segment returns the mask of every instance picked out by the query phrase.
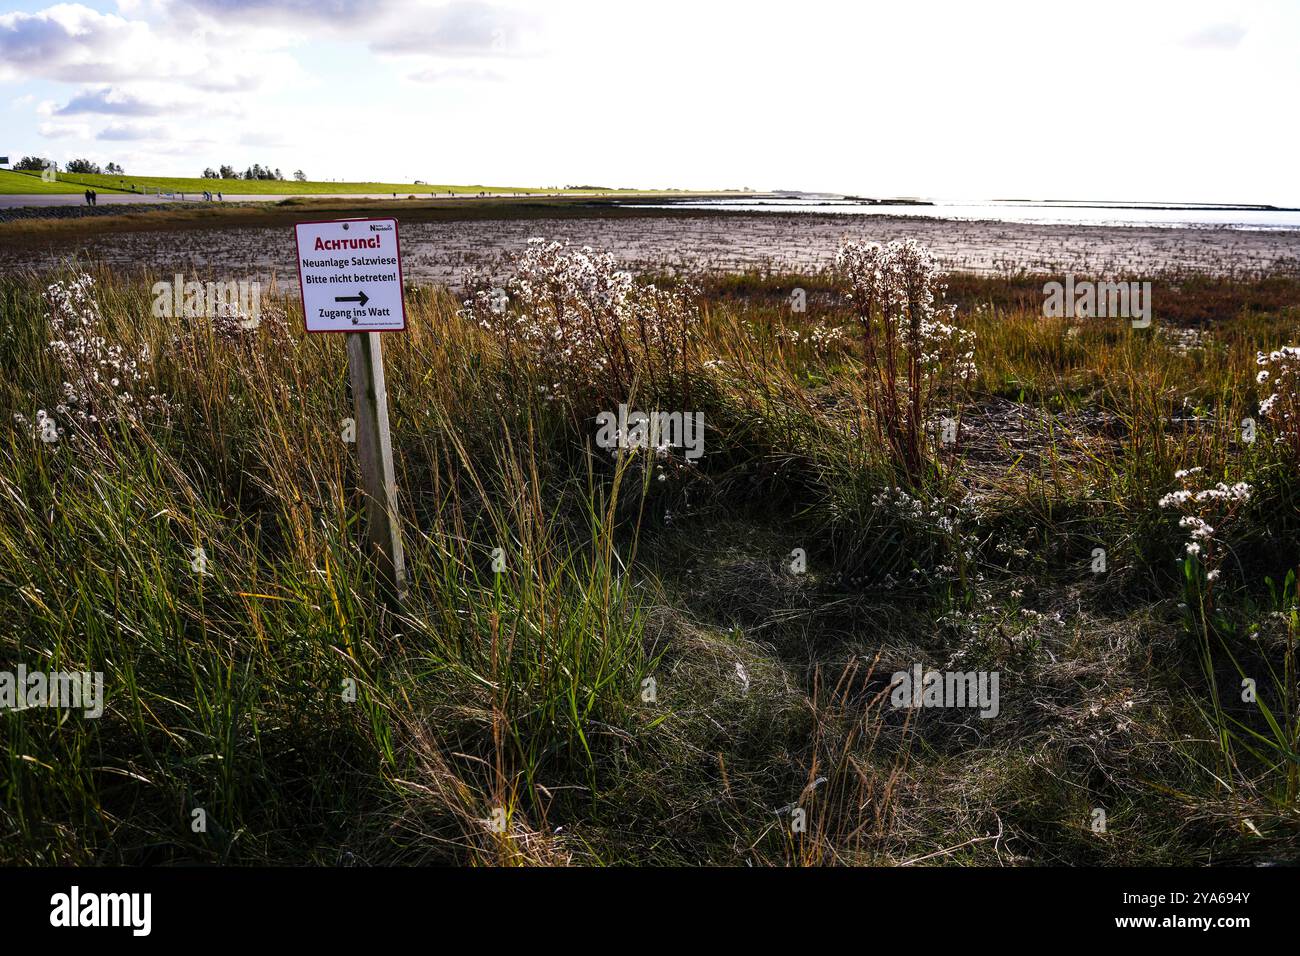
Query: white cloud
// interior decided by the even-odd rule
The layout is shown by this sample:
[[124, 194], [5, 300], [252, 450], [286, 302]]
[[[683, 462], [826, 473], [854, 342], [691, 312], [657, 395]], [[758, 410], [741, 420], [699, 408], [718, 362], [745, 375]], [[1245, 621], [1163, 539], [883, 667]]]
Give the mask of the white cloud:
[[1247, 31], [1239, 23], [1217, 23], [1205, 27], [1187, 35], [1183, 41], [1184, 45], [1191, 48], [1223, 50], [1235, 49], [1246, 36]]
[[471, 82], [501, 82], [505, 80], [504, 74], [498, 71], [479, 67], [452, 67], [444, 68], [432, 67], [409, 75], [409, 79], [422, 83], [445, 83], [462, 81]]
[[274, 76], [293, 69], [293, 61], [284, 57], [216, 45], [194, 32], [153, 26], [148, 22], [98, 12], [81, 4], [61, 4], [33, 13], [18, 12], [0, 15], [0, 79], [43, 79], [66, 82], [100, 83], [137, 80], [167, 80], [208, 91], [243, 91], [255, 89]]
[[471, 0], [456, 1], [430, 11], [399, 28], [396, 23], [372, 41], [371, 48], [378, 52], [412, 54], [443, 57], [502, 57], [523, 53], [525, 35], [535, 19], [503, 7]]
[[539, 23], [537, 16], [523, 9], [477, 0], [453, 0], [436, 3], [425, 0], [175, 0], [173, 10], [194, 13], [215, 28], [236, 23], [289, 25], [296, 31], [363, 38], [372, 52], [415, 54], [433, 57], [506, 57], [524, 54]]
[[162, 126], [148, 126], [131, 123], [111, 123], [96, 134], [96, 139], [104, 141], [130, 141], [167, 139], [168, 131]]
[[146, 62], [150, 33], [148, 25], [142, 22], [133, 23], [115, 15], [107, 15], [78, 4], [60, 4], [35, 13], [12, 13], [0, 15], [0, 74], [9, 78], [32, 75], [71, 81], [134, 73], [138, 62]]
[[93, 114], [131, 116], [155, 116], [165, 112], [168, 108], [166, 104], [148, 101], [132, 93], [119, 88], [105, 87], [83, 89], [62, 105], [52, 110], [55, 115], [70, 115]]
[[47, 139], [68, 139], [72, 138], [84, 140], [90, 137], [90, 128], [83, 124], [50, 123], [48, 122], [38, 125], [38, 131], [41, 136]]
[[239, 141], [241, 145], [266, 148], [277, 147], [284, 147], [292, 145], [290, 141], [280, 133], [272, 132], [250, 132], [240, 136]]

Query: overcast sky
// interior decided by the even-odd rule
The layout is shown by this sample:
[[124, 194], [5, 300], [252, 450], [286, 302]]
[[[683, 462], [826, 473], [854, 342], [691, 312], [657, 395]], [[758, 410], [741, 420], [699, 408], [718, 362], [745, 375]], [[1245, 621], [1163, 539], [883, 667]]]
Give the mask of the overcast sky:
[[117, 161], [136, 174], [198, 175], [205, 166], [265, 164], [311, 177], [504, 185], [799, 188], [881, 196], [1262, 202], [1300, 206], [1300, 0], [1033, 2], [710, 2], [706, 0], [541, 0], [513, 5], [465, 0], [136, 0], [61, 4], [0, 0], [0, 154]]

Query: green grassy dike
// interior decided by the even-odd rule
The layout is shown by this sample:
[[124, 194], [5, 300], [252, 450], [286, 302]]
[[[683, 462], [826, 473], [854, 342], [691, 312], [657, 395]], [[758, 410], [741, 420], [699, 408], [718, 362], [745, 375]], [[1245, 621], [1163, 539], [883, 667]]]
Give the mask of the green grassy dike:
[[398, 196], [475, 195], [482, 193], [501, 195], [531, 194], [544, 195], [630, 194], [669, 195], [677, 191], [592, 188], [577, 189], [510, 186], [367, 182], [301, 182], [293, 180], [208, 179], [197, 177], [170, 177], [58, 172], [56, 182], [44, 183], [39, 173], [0, 170], [0, 194], [78, 193], [90, 188], [102, 191], [129, 193], [155, 192], [180, 193], [222, 192], [228, 195], [279, 195], [308, 196], [394, 194]]
[[[65, 180], [60, 173], [59, 178], [49, 182], [44, 181], [38, 173], [15, 172], [8, 170], [0, 170], [0, 195], [30, 195], [73, 194], [84, 193], [88, 186]], [[107, 188], [111, 192], [117, 192], [117, 189]]]

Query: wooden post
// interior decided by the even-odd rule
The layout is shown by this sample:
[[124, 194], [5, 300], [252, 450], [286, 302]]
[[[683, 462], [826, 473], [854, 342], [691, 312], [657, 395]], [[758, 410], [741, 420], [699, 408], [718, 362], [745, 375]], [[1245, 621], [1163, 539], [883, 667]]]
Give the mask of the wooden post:
[[367, 549], [378, 563], [381, 576], [388, 590], [388, 597], [400, 607], [407, 599], [408, 588], [397, 503], [396, 484], [391, 445], [387, 399], [380, 332], [347, 332], [347, 343], [356, 421], [356, 442], [360, 464], [367, 519]]

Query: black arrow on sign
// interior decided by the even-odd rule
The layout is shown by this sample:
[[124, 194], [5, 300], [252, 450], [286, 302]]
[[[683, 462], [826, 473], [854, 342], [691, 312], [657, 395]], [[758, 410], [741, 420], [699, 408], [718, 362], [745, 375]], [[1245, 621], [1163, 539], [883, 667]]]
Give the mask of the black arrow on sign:
[[336, 302], [358, 302], [363, 308], [369, 300], [369, 299], [362, 290], [357, 296], [334, 297]]

